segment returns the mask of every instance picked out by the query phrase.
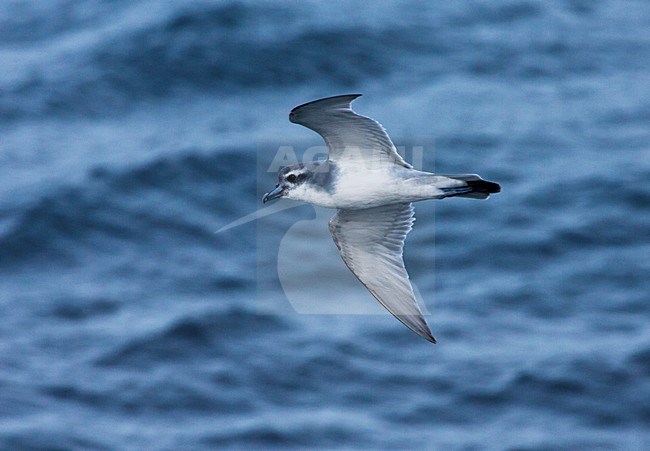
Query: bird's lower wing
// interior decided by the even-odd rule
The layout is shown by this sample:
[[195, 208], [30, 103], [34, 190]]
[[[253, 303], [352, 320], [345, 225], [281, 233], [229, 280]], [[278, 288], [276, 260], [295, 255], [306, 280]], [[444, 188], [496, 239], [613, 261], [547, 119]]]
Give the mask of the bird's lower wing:
[[402, 257], [405, 238], [411, 229], [414, 221], [414, 212], [410, 203], [404, 203], [360, 210], [339, 210], [329, 223], [329, 229], [344, 261], [349, 268], [360, 281], [386, 309], [410, 329], [430, 342], [436, 343], [416, 301]]

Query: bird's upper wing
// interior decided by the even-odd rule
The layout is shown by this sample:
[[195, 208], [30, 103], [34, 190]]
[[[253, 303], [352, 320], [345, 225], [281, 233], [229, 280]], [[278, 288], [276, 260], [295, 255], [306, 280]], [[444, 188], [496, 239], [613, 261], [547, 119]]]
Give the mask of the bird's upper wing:
[[397, 152], [395, 147], [385, 130], [379, 123], [372, 119], [357, 114], [351, 110], [351, 102], [362, 94], [350, 94], [330, 97], [310, 102], [299, 106], [293, 109], [290, 114], [290, 121], [304, 126], [315, 131], [322, 136], [328, 147], [330, 159], [340, 164], [367, 165], [397, 164], [409, 168], [411, 167]]
[[329, 229], [344, 261], [349, 268], [360, 281], [386, 309], [410, 329], [430, 342], [436, 343], [416, 301], [402, 257], [405, 238], [411, 229], [414, 221], [414, 212], [410, 202], [360, 210], [339, 210], [329, 223]]

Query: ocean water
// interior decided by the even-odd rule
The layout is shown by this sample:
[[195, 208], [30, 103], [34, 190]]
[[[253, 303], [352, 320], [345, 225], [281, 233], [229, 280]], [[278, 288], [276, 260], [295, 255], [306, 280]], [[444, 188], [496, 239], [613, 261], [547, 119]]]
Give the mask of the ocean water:
[[[350, 2], [192, 1], [8, 0], [0, 3], [0, 420], [0, 449], [513, 449], [650, 449], [650, 3], [643, 1], [574, 1]], [[502, 185], [502, 192], [486, 201], [451, 199], [416, 204], [417, 223], [406, 241], [405, 259], [438, 345], [421, 340], [376, 306], [371, 296], [351, 281], [326, 231], [327, 212], [301, 205], [216, 234], [218, 229], [262, 208], [260, 195], [276, 182], [267, 169], [280, 147], [291, 146], [299, 153], [322, 143], [316, 134], [288, 122], [291, 107], [316, 98], [351, 92], [363, 92], [354, 109], [381, 121], [395, 140], [428, 171], [477, 173]]]

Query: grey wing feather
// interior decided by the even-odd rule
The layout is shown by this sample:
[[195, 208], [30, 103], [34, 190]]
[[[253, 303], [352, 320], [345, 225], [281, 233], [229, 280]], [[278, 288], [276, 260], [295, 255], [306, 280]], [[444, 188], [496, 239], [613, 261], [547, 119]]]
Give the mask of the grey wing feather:
[[305, 126], [321, 135], [328, 147], [330, 159], [341, 164], [397, 164], [404, 167], [412, 167], [402, 159], [384, 128], [375, 120], [355, 113], [351, 108], [351, 102], [362, 94], [350, 94], [321, 99], [301, 105], [293, 109], [290, 114], [290, 121]]
[[345, 263], [358, 279], [386, 309], [411, 330], [432, 343], [436, 342], [424, 318], [415, 298], [402, 257], [405, 238], [411, 229], [414, 221], [414, 212], [410, 203], [403, 203], [362, 210], [339, 210], [329, 223], [329, 229]]

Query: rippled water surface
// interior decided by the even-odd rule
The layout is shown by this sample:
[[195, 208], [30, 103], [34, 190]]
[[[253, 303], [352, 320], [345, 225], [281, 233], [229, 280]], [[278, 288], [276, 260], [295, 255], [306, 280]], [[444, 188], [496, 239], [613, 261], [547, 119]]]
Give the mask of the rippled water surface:
[[[223, 448], [506, 449], [650, 449], [650, 189], [650, 4], [642, 1], [522, 1], [302, 3], [235, 1], [9, 1], [0, 3], [0, 443], [2, 449], [219, 449]], [[502, 185], [502, 192], [486, 201], [453, 199], [416, 205], [417, 222], [406, 243], [406, 264], [429, 314], [427, 319], [439, 343], [433, 347], [377, 308], [370, 294], [350, 282], [324, 226], [328, 213], [304, 205], [216, 234], [216, 230], [261, 207], [260, 195], [276, 181], [266, 170], [281, 145], [303, 150], [322, 143], [315, 134], [289, 123], [288, 110], [310, 99], [349, 92], [363, 92], [355, 110], [380, 120], [407, 153], [422, 148], [422, 168], [443, 173], [475, 172]], [[343, 314], [353, 307], [367, 314]]]

